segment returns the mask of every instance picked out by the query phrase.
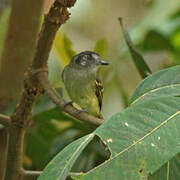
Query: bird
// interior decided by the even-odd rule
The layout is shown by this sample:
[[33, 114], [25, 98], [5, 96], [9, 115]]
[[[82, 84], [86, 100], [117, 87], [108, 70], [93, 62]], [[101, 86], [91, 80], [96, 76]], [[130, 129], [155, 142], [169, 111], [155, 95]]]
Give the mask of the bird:
[[75, 103], [80, 106], [81, 110], [79, 112], [85, 111], [86, 112], [94, 116], [102, 119], [103, 117], [101, 113], [103, 94], [104, 89], [102, 84], [99, 78], [98, 77], [97, 72], [100, 66], [105, 65], [109, 65], [109, 63], [103, 60], [100, 56], [100, 55], [92, 51], [84, 51], [74, 56], [71, 60], [67, 66], [65, 66], [62, 72], [62, 79], [64, 83], [65, 87], [66, 90], [72, 101], [71, 103]]

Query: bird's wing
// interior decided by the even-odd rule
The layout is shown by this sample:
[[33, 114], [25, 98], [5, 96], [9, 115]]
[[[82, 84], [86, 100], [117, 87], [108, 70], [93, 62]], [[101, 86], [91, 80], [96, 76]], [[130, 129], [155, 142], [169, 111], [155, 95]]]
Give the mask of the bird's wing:
[[64, 71], [65, 67], [62, 72], [61, 77], [62, 81], [64, 82]]
[[101, 111], [102, 104], [103, 94], [104, 88], [100, 80], [98, 79], [95, 80], [95, 85], [96, 95], [98, 99], [100, 109]]

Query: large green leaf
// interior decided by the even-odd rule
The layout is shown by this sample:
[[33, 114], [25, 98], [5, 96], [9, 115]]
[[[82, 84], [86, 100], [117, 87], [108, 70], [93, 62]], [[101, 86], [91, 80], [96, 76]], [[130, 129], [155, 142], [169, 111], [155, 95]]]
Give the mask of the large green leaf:
[[179, 96], [180, 94], [180, 66], [177, 66], [173, 67], [157, 72], [143, 80], [140, 84], [136, 89], [130, 101], [131, 104], [138, 102], [155, 97], [166, 96], [164, 97], [171, 96]]
[[66, 179], [67, 176], [74, 163], [80, 154], [91, 140], [92, 140], [95, 135], [96, 134], [92, 133], [79, 139], [76, 141], [75, 141], [68, 146], [59, 154], [49, 163], [43, 172], [38, 179], [39, 180], [62, 180]]
[[157, 98], [134, 105], [128, 108], [124, 111], [115, 115], [110, 119], [104, 123], [91, 134], [80, 139], [67, 146], [62, 152], [58, 154], [53, 161], [47, 167], [41, 177], [41, 179], [48, 180], [64, 179], [67, 175], [75, 161], [80, 154], [79, 149], [84, 149], [87, 144], [92, 140], [95, 135], [99, 136], [108, 147], [111, 153], [111, 157], [106, 161], [100, 165], [86, 173], [82, 173], [78, 176], [73, 176], [74, 179], [97, 180], [103, 179], [124, 180], [126, 179], [131, 180], [141, 180], [148, 177], [149, 173], [153, 173], [180, 151], [179, 141], [180, 143], [180, 106], [179, 108], [180, 98], [176, 97], [168, 97], [166, 98]]
[[177, 155], [172, 159], [165, 164], [158, 170], [152, 175], [151, 174], [149, 178], [147, 179], [150, 180], [179, 180], [180, 178], [180, 154]]
[[149, 173], [153, 173], [170, 159], [177, 154], [180, 150], [179, 141], [180, 143], [180, 130], [179, 132], [180, 124], [180, 98], [176, 97], [170, 97], [166, 98], [155, 98], [151, 100], [142, 102], [128, 108], [124, 111], [115, 115], [109, 120], [107, 121], [95, 131], [95, 134], [99, 136], [109, 148], [111, 152], [111, 156], [109, 160], [105, 161], [104, 163], [88, 172], [76, 177], [76, 176], [73, 177], [74, 179], [91, 180], [111, 179], [116, 180], [139, 180], [146, 179]]

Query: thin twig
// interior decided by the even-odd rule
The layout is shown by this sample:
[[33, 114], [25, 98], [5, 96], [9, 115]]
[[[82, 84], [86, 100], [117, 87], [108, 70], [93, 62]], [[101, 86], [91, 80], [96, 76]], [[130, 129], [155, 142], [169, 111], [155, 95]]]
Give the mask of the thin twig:
[[[43, 23], [41, 31], [39, 35], [39, 38], [36, 51], [34, 58], [34, 60], [32, 66], [32, 70], [35, 71], [42, 68], [46, 69], [49, 55], [56, 33], [60, 26], [66, 22], [69, 18], [70, 13], [68, 12], [67, 8], [61, 5], [60, 0], [56, 0], [50, 9], [49, 13], [45, 16], [44, 23]], [[69, 1], [70, 2], [73, 0]]]
[[0, 124], [1, 124], [7, 127], [8, 126], [12, 123], [11, 122], [10, 117], [2, 114], [0, 114]]
[[41, 176], [39, 175], [43, 172], [41, 171], [36, 171], [28, 170], [24, 170], [23, 173], [23, 178], [21, 179], [26, 180], [37, 180], [38, 176]]
[[40, 72], [36, 74], [40, 82], [44, 89], [47, 94], [56, 105], [63, 111], [64, 111], [74, 117], [82, 121], [86, 122], [90, 124], [93, 124], [97, 126], [101, 125], [104, 121], [103, 119], [100, 119], [90, 115], [89, 114], [84, 112], [80, 113], [76, 113], [79, 111], [76, 108], [71, 105], [64, 106], [65, 102], [66, 103], [57, 93], [51, 86], [48, 81], [47, 74], [44, 72]]
[[[23, 173], [22, 177], [23, 175], [23, 180], [37, 180], [37, 179], [42, 173], [42, 171], [35, 171], [29, 170], [25, 170], [24, 169]], [[81, 174], [82, 173], [74, 172], [69, 172], [68, 176], [70, 177], [73, 176], [77, 176]]]

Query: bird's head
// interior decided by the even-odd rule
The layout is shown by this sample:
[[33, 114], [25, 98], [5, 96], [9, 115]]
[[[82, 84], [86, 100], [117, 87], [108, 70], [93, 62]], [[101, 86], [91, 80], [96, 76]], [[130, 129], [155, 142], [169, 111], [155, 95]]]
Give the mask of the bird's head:
[[86, 51], [82, 52], [78, 54], [72, 58], [71, 63], [74, 66], [78, 68], [84, 68], [99, 69], [97, 68], [101, 65], [108, 65], [109, 63], [103, 60], [97, 53], [90, 51]]

